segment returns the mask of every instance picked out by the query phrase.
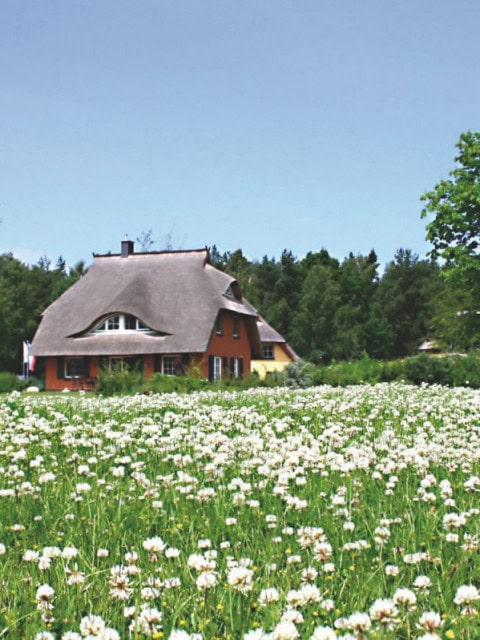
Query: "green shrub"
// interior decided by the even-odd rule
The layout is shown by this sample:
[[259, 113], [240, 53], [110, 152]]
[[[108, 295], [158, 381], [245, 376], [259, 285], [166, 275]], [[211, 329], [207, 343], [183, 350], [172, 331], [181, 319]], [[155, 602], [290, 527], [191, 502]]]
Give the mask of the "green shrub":
[[111, 368], [105, 368], [100, 371], [95, 391], [102, 396], [111, 396], [117, 394], [130, 394], [142, 391], [143, 381], [143, 373], [137, 369], [132, 370], [122, 367], [122, 363], [119, 363]]
[[0, 393], [7, 393], [18, 390], [22, 389], [22, 383], [14, 373], [6, 372], [0, 372]]
[[359, 360], [335, 363], [328, 366], [317, 366], [311, 374], [312, 382], [314, 385], [327, 384], [333, 386], [343, 386], [366, 383], [373, 384], [378, 382], [382, 379], [383, 371], [383, 362], [365, 357]]
[[462, 356], [450, 356], [454, 363], [452, 375], [453, 379], [453, 385], [458, 386], [467, 386], [473, 388], [480, 388], [480, 351], [472, 351], [466, 357]]
[[159, 373], [154, 373], [144, 384], [144, 389], [149, 392], [156, 393], [169, 393], [179, 391], [179, 376], [161, 374]]
[[285, 381], [287, 385], [293, 388], [303, 388], [311, 386], [313, 381], [313, 376], [314, 366], [300, 359], [289, 364], [285, 371]]
[[416, 384], [426, 383], [431, 384], [451, 385], [453, 381], [453, 362], [451, 358], [447, 357], [441, 357], [431, 356], [423, 354], [405, 359], [405, 377], [406, 381]]
[[405, 360], [394, 360], [382, 362], [381, 379], [382, 382], [387, 382], [400, 381], [405, 379]]

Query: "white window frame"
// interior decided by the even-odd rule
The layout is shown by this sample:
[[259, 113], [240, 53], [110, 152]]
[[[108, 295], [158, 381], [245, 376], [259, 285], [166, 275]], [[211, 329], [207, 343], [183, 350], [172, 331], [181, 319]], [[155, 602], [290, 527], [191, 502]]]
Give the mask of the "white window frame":
[[162, 374], [167, 375], [178, 375], [176, 370], [177, 366], [177, 357], [169, 355], [162, 357]]
[[[274, 360], [275, 355], [274, 351], [274, 347], [273, 343], [265, 343], [263, 344], [262, 345], [262, 352], [263, 358], [261, 359], [270, 360]], [[271, 352], [271, 355], [267, 355], [267, 351]]]
[[221, 379], [222, 375], [222, 357], [218, 356], [214, 356], [213, 363], [213, 381], [217, 381]]
[[[114, 314], [108, 317], [93, 330], [94, 333], [115, 332], [132, 332], [137, 331], [142, 332], [151, 331], [144, 323], [134, 316], [130, 314]], [[126, 328], [132, 317], [135, 321], [135, 328]]]
[[240, 359], [236, 357], [234, 357], [231, 362], [233, 366], [231, 372], [231, 376], [234, 378], [239, 378], [240, 376]]
[[[81, 378], [88, 377], [88, 364], [87, 364], [84, 356], [66, 356], [64, 362], [64, 379], [77, 379]], [[82, 373], [74, 372], [76, 371], [71, 372], [70, 367], [74, 361], [82, 361], [84, 369]]]

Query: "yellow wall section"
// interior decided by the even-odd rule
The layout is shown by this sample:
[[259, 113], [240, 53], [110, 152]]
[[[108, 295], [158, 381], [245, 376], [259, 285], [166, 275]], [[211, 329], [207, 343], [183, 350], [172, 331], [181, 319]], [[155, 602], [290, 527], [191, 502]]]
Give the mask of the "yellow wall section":
[[272, 343], [273, 347], [274, 359], [256, 359], [251, 361], [251, 371], [257, 373], [260, 378], [264, 379], [268, 373], [279, 372], [284, 371], [289, 364], [293, 361], [293, 359], [284, 348], [282, 344], [278, 343]]

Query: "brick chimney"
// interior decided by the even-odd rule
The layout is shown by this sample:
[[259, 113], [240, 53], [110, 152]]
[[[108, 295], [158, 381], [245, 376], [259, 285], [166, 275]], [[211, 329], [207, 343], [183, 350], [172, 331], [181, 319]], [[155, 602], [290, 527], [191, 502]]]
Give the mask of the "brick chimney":
[[130, 255], [134, 254], [134, 242], [130, 240], [128, 240], [128, 236], [126, 234], [125, 236], [121, 243], [121, 257], [127, 258]]

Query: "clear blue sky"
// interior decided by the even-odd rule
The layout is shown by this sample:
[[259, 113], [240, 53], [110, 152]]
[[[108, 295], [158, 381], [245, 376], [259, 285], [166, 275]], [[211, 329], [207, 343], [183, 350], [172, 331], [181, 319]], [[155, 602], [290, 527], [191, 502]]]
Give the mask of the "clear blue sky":
[[170, 235], [175, 248], [195, 248], [216, 244], [221, 251], [241, 248], [250, 259], [278, 256], [285, 247], [299, 257], [323, 247], [336, 257], [376, 250], [382, 264], [392, 259], [396, 248], [410, 248], [423, 257], [428, 249], [419, 197], [453, 169], [456, 143], [464, 130], [480, 131], [480, 2], [476, 0], [34, 0], [0, 0], [0, 252], [9, 251], [29, 263], [46, 253], [54, 263], [60, 254], [71, 264], [96, 252], [116, 251], [125, 232], [132, 240], [151, 228], [158, 251]]

